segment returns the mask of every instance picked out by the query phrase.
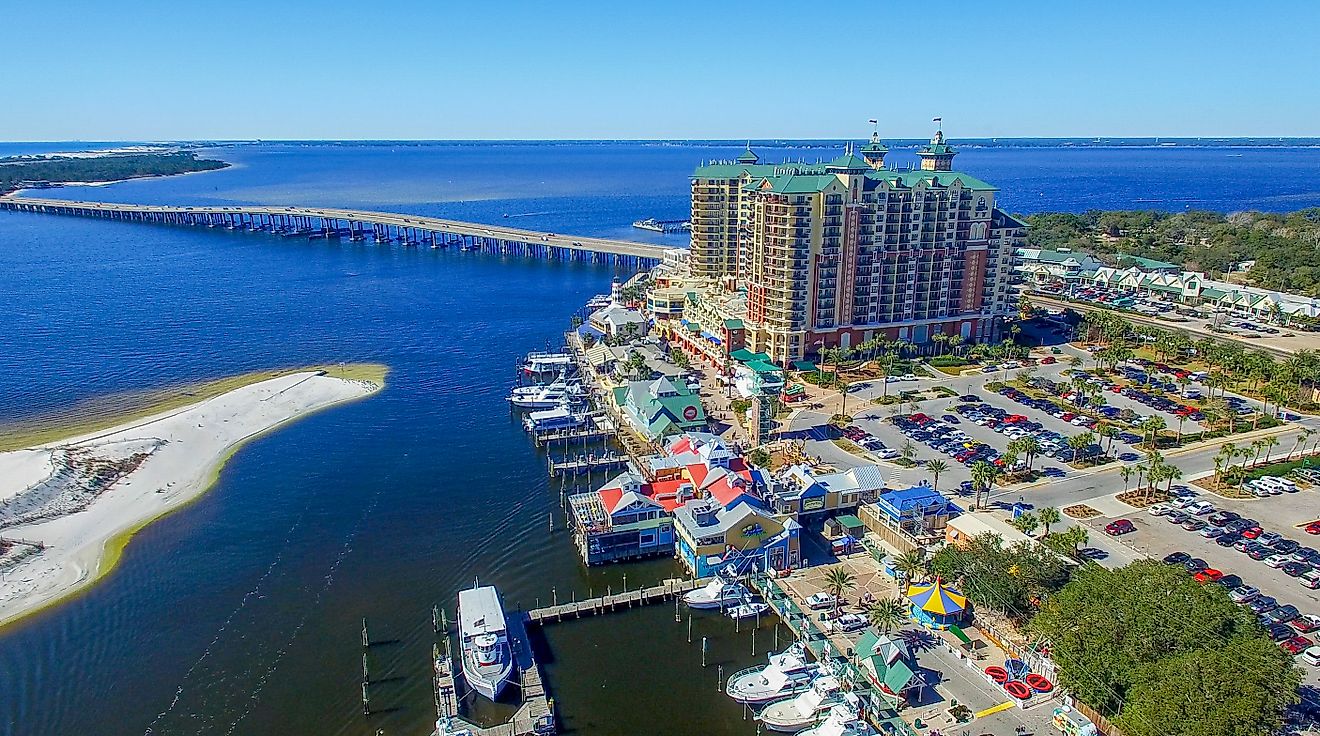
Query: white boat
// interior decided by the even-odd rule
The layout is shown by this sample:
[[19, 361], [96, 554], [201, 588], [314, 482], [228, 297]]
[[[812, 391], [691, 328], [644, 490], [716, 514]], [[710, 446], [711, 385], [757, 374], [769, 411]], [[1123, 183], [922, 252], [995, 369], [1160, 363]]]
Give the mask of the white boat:
[[590, 414], [580, 411], [573, 411], [566, 402], [551, 409], [529, 412], [522, 422], [526, 430], [530, 432], [540, 432], [554, 430], [574, 429], [585, 425], [590, 418]]
[[717, 609], [737, 605], [748, 595], [748, 590], [742, 585], [736, 582], [729, 581], [718, 575], [716, 578], [699, 589], [687, 592], [684, 596], [684, 602], [692, 609]]
[[512, 656], [504, 615], [498, 593], [493, 586], [480, 586], [458, 592], [458, 611], [462, 656], [462, 672], [471, 689], [494, 701], [510, 678], [512, 671]]
[[546, 353], [531, 353], [527, 355], [521, 366], [522, 373], [528, 378], [535, 381], [549, 380], [569, 370], [573, 363], [573, 356], [567, 353]]
[[558, 406], [563, 403], [581, 398], [582, 392], [580, 385], [561, 380], [550, 384], [539, 386], [530, 386], [513, 388], [509, 400], [513, 406], [525, 409], [546, 409]]
[[807, 688], [812, 680], [821, 672], [821, 667], [810, 662], [804, 645], [799, 642], [780, 653], [770, 655], [769, 664], [762, 668], [752, 668], [733, 674], [726, 683], [726, 693], [737, 702], [752, 704], [765, 703], [793, 695]]
[[800, 732], [799, 736], [877, 736], [876, 730], [861, 717], [861, 700], [853, 693], [844, 693], [842, 702], [831, 707], [828, 717], [817, 726]]
[[758, 617], [765, 614], [770, 610], [770, 606], [766, 603], [761, 601], [753, 601], [744, 597], [741, 603], [728, 608], [725, 612], [726, 615], [735, 620], [745, 619]]
[[809, 688], [795, 697], [777, 701], [770, 704], [757, 716], [769, 730], [788, 733], [794, 733], [816, 724], [820, 717], [841, 701], [841, 684], [837, 677], [829, 675], [821, 675], [812, 681]]

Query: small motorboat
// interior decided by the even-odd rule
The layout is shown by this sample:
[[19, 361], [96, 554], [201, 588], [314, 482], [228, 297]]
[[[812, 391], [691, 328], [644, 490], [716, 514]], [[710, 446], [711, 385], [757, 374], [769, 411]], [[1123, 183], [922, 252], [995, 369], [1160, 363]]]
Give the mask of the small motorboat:
[[799, 641], [780, 653], [770, 655], [768, 664], [764, 667], [755, 667], [733, 674], [726, 683], [726, 693], [737, 702], [751, 704], [765, 703], [796, 694], [806, 689], [819, 674], [829, 674], [823, 665], [815, 665], [808, 660], [806, 647]]
[[809, 688], [795, 697], [781, 700], [769, 704], [757, 717], [769, 730], [787, 733], [795, 733], [815, 724], [821, 716], [841, 701], [841, 684], [837, 677], [829, 675], [820, 675], [812, 681]]
[[724, 614], [735, 620], [754, 618], [758, 617], [766, 613], [770, 610], [770, 606], [766, 603], [761, 601], [755, 601], [744, 598], [740, 604], [729, 607]]

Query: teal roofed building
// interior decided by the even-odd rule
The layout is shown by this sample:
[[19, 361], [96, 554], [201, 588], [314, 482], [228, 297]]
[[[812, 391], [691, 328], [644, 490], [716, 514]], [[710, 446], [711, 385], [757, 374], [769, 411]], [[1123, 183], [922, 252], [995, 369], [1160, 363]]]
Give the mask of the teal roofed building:
[[635, 381], [613, 388], [613, 397], [623, 416], [636, 431], [648, 439], [655, 440], [689, 431], [705, 429], [706, 416], [698, 393], [689, 388], [685, 384], [662, 377], [651, 381]]
[[708, 293], [746, 293], [745, 344], [751, 352], [767, 354], [771, 365], [787, 365], [835, 347], [850, 348], [874, 339], [900, 340], [918, 345], [930, 344], [936, 335], [958, 335], [966, 342], [1000, 339], [1004, 323], [1017, 309], [1009, 293], [1015, 249], [1026, 245], [1026, 224], [995, 207], [996, 187], [970, 174], [951, 169], [956, 152], [940, 131], [918, 152], [922, 165], [916, 169], [885, 169], [887, 150], [876, 131], [860, 149], [850, 144], [826, 163], [767, 163], [750, 151], [734, 160], [702, 164], [692, 174], [690, 273]]

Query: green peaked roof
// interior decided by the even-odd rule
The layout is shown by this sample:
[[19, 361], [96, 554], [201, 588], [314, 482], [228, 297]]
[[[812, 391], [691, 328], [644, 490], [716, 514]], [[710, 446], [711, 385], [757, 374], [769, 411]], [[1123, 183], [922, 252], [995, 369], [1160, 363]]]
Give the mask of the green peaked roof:
[[759, 162], [759, 157], [749, 148], [735, 160], [740, 163], [755, 164]]
[[872, 168], [870, 164], [856, 155], [849, 153], [841, 156], [833, 160], [827, 164], [827, 170], [857, 170], [866, 171]]

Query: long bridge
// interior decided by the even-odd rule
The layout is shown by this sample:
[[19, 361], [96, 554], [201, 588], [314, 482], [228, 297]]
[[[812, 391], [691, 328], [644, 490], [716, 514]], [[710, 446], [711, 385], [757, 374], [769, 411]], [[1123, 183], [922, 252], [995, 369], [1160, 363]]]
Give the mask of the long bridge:
[[0, 197], [0, 210], [103, 218], [122, 221], [195, 226], [270, 233], [286, 237], [304, 237], [310, 239], [346, 239], [357, 242], [394, 243], [417, 247], [446, 248], [562, 260], [584, 260], [640, 269], [656, 266], [672, 248], [628, 241], [559, 234], [405, 214], [328, 208], [261, 206], [171, 206], [78, 201], [14, 196]]

